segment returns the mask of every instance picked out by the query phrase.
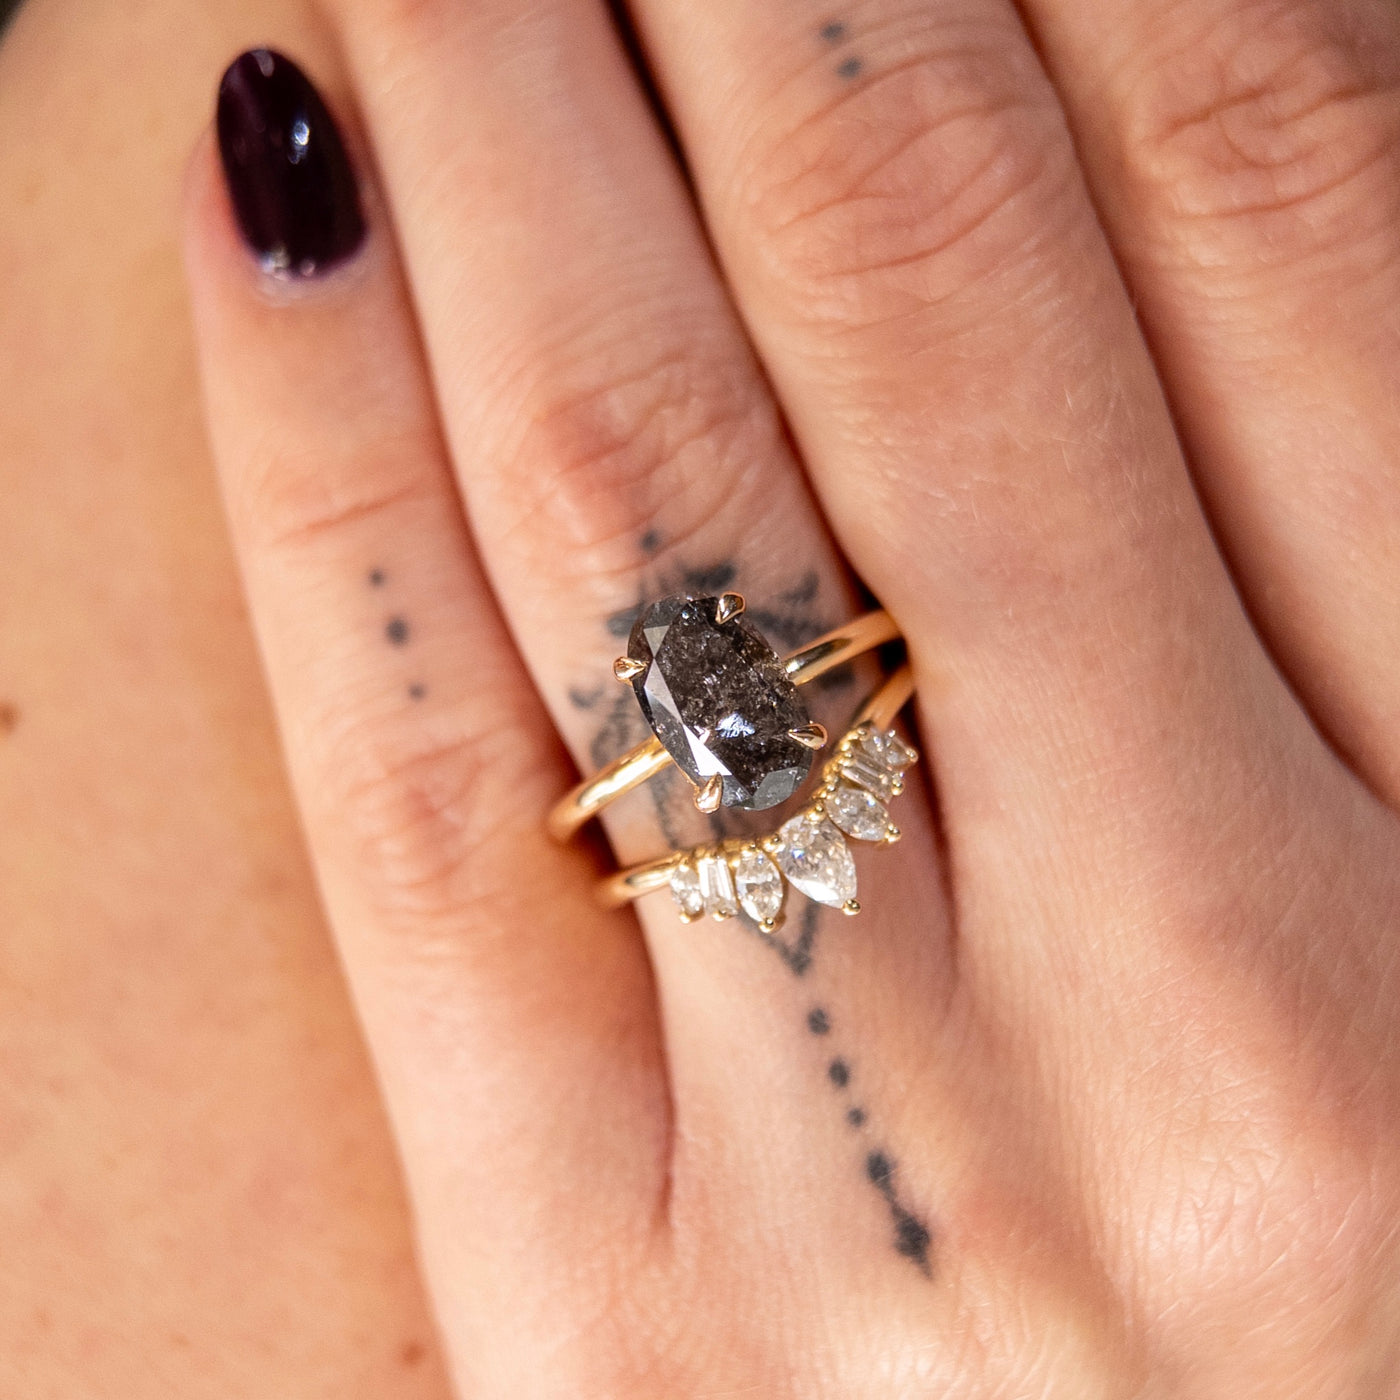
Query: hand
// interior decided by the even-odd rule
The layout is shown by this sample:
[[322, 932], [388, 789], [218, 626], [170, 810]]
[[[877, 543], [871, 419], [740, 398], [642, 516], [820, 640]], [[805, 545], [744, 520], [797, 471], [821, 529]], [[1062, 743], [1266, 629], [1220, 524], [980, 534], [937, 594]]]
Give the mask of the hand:
[[[1006, 0], [851, 9], [641, 0], [636, 18], [713, 242], [602, 5], [365, 0], [332, 7], [337, 54], [308, 59], [345, 133], [358, 196], [331, 123], [285, 60], [243, 58], [224, 85], [225, 184], [212, 138], [192, 166], [187, 245], [211, 435], [313, 857], [402, 1149], [429, 1284], [461, 1393], [474, 1396], [1379, 1396], [1400, 1387], [1400, 1061], [1393, 1032], [1400, 928], [1400, 589], [1396, 311], [1400, 301], [1400, 17], [1378, 0], [1032, 2], [1039, 55]], [[639, 599], [738, 587], [779, 643], [797, 644], [858, 611], [852, 570], [900, 622], [916, 672], [922, 777], [901, 800], [902, 844], [860, 856], [860, 919], [809, 909], [768, 940], [736, 922], [683, 928], [665, 895], [607, 914], [591, 893], [612, 858], [550, 843], [543, 817], [569, 783], [644, 733], [608, 669]], [[621, 863], [687, 839], [681, 783], [611, 808], [607, 834]], [[826, 695], [837, 727], [858, 693]]]

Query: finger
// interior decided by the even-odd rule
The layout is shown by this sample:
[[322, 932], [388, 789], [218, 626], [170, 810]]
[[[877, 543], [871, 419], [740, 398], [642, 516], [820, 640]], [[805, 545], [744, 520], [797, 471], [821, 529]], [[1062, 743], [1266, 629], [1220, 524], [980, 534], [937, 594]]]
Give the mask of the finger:
[[[1048, 935], [1081, 889], [1132, 889], [1147, 902], [1169, 851], [1197, 849], [1202, 814], [1252, 809], [1275, 761], [1264, 733], [1321, 761], [1248, 628], [1198, 510], [1154, 373], [1083, 185], [1056, 98], [1009, 3], [963, 0], [935, 7], [864, 3], [819, 26], [791, 9], [644, 0], [639, 9], [734, 287], [792, 420], [826, 508], [859, 571], [907, 623], [960, 893], [962, 967], [1057, 1020], [1064, 1015], [1064, 961], [1091, 952]], [[1081, 969], [1091, 985], [1104, 976], [1102, 964]]]
[[[369, 196], [367, 233], [357, 244], [352, 177], [336, 160], [332, 126], [288, 63], [260, 53], [235, 64], [220, 96], [224, 153], [237, 161], [232, 210], [207, 141], [191, 173], [186, 247], [210, 429], [248, 594], [317, 871], [399, 1134], [437, 1300], [464, 1321], [450, 1336], [459, 1367], [479, 1376], [518, 1362], [534, 1298], [533, 1279], [600, 1271], [646, 1247], [665, 1176], [666, 1102], [645, 956], [630, 916], [603, 917], [588, 898], [588, 860], [548, 844], [540, 825], [566, 764], [493, 606], [469, 547], [383, 212]], [[266, 261], [296, 270], [348, 259], [328, 274], [278, 280], [265, 273], [233, 232], [235, 211]], [[502, 1394], [527, 1388], [523, 1378], [500, 1373]], [[269, 165], [268, 139], [295, 156]]]
[[[345, 10], [346, 36], [405, 247], [456, 465], [483, 557], [526, 661], [582, 769], [587, 771], [644, 735], [634, 697], [610, 678], [639, 600], [681, 591], [742, 591], [754, 620], [780, 648], [795, 646], [853, 615], [859, 605], [788, 445], [778, 412], [717, 279], [684, 187], [601, 6], [574, 4], [488, 4], [360, 5]], [[725, 1205], [763, 1210], [796, 1179], [808, 1183], [813, 1131], [852, 1151], [843, 1114], [831, 1111], [820, 1067], [803, 1096], [775, 1096], [771, 1086], [809, 1072], [812, 1052], [791, 979], [810, 965], [814, 939], [828, 962], [855, 936], [794, 911], [779, 947], [731, 924], [723, 934], [684, 933], [664, 892], [641, 911], [658, 977], [682, 1151], [704, 1143], [747, 1188]], [[914, 790], [906, 795], [908, 841], [860, 859], [869, 880], [854, 995], [879, 999], [893, 981], [927, 1015], [944, 961], [942, 906], [926, 815]], [[677, 780], [622, 799], [609, 813], [614, 848], [624, 862], [702, 838], [687, 786]], [[853, 684], [827, 694], [818, 718], [839, 735], [860, 696]], [[765, 1053], [752, 1057], [722, 1053], [763, 1026]]]
[[[1267, 1265], [1237, 1247], [1264, 1237], [1319, 1254], [1345, 1212], [1309, 1205], [1314, 1159], [1288, 1135], [1296, 1089], [1260, 1067], [1302, 1061], [1321, 1006], [1347, 1025], [1362, 979], [1327, 985], [1333, 967], [1377, 967], [1358, 918], [1317, 965], [1318, 870], [1331, 890], [1364, 888], [1362, 869], [1384, 843], [1372, 801], [1317, 740], [1255, 640], [1207, 535], [1149, 358], [1090, 204], [1055, 97], [1011, 6], [984, 0], [917, 6], [878, 0], [818, 22], [792, 8], [641, 0], [644, 28], [732, 283], [788, 411], [827, 510], [857, 568], [904, 620], [919, 668], [924, 731], [935, 760], [958, 918], [959, 986], [974, 1024], [1012, 1041], [1006, 1078], [1028, 1096], [1026, 1116], [1076, 1190], [1097, 1249], [1137, 1316], [1245, 1330]], [[1336, 1281], [1317, 1274], [1301, 1283], [1274, 1366], [1296, 1367], [1319, 1335], [1301, 1321]], [[1266, 1122], [1281, 1165], [1264, 1188], [1238, 1124]], [[1170, 1201], [1210, 1225], [1167, 1225], [1152, 1187], [1166, 1161]], [[1266, 1107], [1248, 1091], [1201, 1094], [1221, 1083], [1268, 1086]], [[1356, 835], [1343, 854], [1331, 842], [1336, 831]]]
[[1400, 598], [1393, 581], [1400, 550], [1400, 374], [1396, 353], [1400, 280], [1400, 12], [1386, 0], [1199, 0], [1079, 4], [1069, 0], [1031, 0], [1030, 11], [1071, 112], [1104, 212], [1166, 378], [1200, 485], [1254, 615], [1313, 715], [1380, 793], [1400, 803]]

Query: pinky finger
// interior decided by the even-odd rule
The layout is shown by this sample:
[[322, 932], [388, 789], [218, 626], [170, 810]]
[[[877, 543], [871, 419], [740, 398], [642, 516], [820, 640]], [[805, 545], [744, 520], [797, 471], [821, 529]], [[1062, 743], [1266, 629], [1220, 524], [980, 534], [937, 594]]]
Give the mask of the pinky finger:
[[644, 1249], [665, 1178], [667, 1102], [648, 966], [634, 919], [593, 907], [586, 861], [543, 837], [544, 812], [571, 772], [483, 584], [454, 487], [402, 278], [378, 208], [360, 196], [333, 122], [294, 64], [260, 50], [230, 68], [221, 95], [219, 146], [207, 138], [193, 161], [185, 240], [209, 427], [238, 555], [314, 863], [400, 1139], [429, 1275], [461, 1381], [489, 1371], [502, 1394], [516, 1392], [510, 1358], [539, 1357], [525, 1336], [537, 1277], [568, 1278], [584, 1259], [598, 1288], [599, 1262]]

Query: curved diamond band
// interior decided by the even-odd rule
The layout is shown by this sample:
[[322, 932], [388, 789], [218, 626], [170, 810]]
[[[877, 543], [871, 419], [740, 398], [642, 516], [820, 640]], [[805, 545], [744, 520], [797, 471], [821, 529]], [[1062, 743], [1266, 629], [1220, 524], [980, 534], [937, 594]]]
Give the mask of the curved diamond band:
[[601, 881], [598, 894], [607, 907], [619, 907], [648, 893], [668, 887], [684, 923], [708, 915], [722, 921], [743, 912], [767, 933], [782, 923], [790, 888], [811, 900], [853, 914], [859, 912], [855, 865], [849, 842], [890, 843], [900, 834], [889, 818], [888, 803], [903, 790], [903, 774], [919, 757], [891, 728], [895, 717], [913, 693], [912, 675], [907, 664], [888, 678], [860, 710], [824, 768], [820, 784], [805, 806], [771, 835], [704, 844], [631, 867]]
[[708, 813], [723, 805], [758, 810], [775, 805], [793, 794], [807, 776], [816, 751], [827, 745], [826, 730], [810, 721], [796, 688], [861, 654], [900, 637], [889, 614], [876, 610], [832, 631], [780, 661], [764, 638], [745, 620], [743, 596], [731, 593], [716, 598], [672, 597], [645, 608], [633, 628], [627, 653], [613, 664], [616, 679], [633, 685], [654, 737], [621, 756], [567, 794], [551, 811], [547, 826], [556, 839], [566, 839], [612, 801], [675, 763], [694, 785], [696, 806]]

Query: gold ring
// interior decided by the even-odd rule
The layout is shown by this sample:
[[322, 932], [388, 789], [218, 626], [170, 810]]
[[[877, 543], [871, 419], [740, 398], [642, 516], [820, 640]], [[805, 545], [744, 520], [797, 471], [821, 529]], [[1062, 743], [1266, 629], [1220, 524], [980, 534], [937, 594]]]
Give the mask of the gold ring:
[[[817, 750], [827, 746], [826, 730], [810, 721], [794, 689], [901, 635], [887, 612], [874, 611], [828, 633], [780, 661], [762, 635], [744, 621], [745, 599], [735, 592], [715, 598], [671, 597], [644, 609], [633, 628], [628, 653], [613, 664], [616, 679], [633, 684], [654, 735], [571, 790], [548, 814], [548, 829], [555, 838], [564, 841], [608, 804], [676, 763], [693, 783], [697, 808], [709, 814], [723, 805], [759, 810], [786, 799], [800, 786]], [[764, 750], [744, 773], [735, 758], [743, 751]], [[710, 695], [675, 695], [689, 683], [709, 687]]]
[[669, 887], [683, 923], [707, 915], [722, 920], [745, 913], [766, 933], [782, 924], [789, 887], [820, 904], [858, 914], [856, 871], [849, 840], [888, 844], [899, 839], [899, 829], [889, 820], [888, 803], [903, 791], [904, 772], [918, 760], [918, 755], [890, 726], [914, 690], [910, 668], [906, 664], [888, 678], [858, 712], [824, 768], [819, 786], [803, 808], [771, 835], [703, 844], [634, 866], [600, 881], [599, 898], [606, 907], [619, 907], [646, 894]]
[[[829, 735], [811, 719], [797, 687], [900, 635], [892, 619], [883, 611], [872, 612], [781, 659], [745, 616], [745, 600], [737, 593], [717, 597], [670, 596], [643, 609], [631, 631], [627, 653], [613, 664], [615, 678], [632, 686], [654, 736], [570, 791], [552, 810], [547, 823], [555, 838], [565, 839], [610, 802], [673, 763], [689, 778], [699, 810], [712, 814], [720, 805], [762, 811], [788, 799], [804, 784]], [[899, 838], [887, 804], [902, 791], [904, 772], [919, 756], [891, 727], [913, 692], [912, 673], [907, 663], [886, 679], [856, 714], [823, 767], [819, 783], [800, 811], [767, 836], [724, 839], [677, 851], [606, 877], [598, 888], [603, 904], [613, 908], [668, 886], [685, 922], [706, 914], [722, 920], [745, 913], [766, 932], [780, 924], [790, 887], [821, 904], [857, 913], [855, 865], [848, 841], [887, 843]]]

